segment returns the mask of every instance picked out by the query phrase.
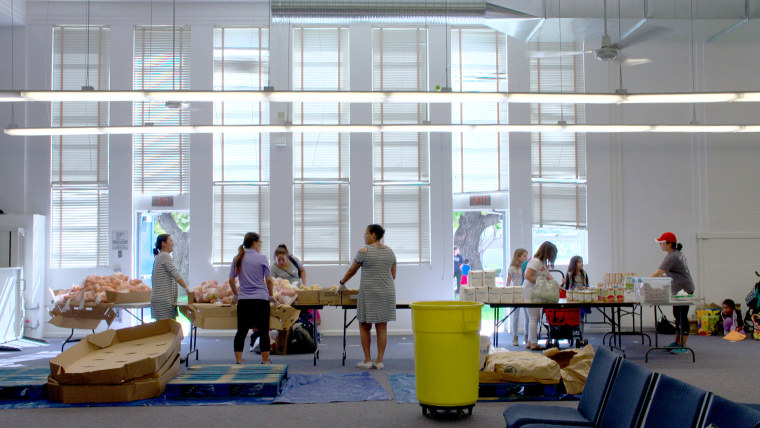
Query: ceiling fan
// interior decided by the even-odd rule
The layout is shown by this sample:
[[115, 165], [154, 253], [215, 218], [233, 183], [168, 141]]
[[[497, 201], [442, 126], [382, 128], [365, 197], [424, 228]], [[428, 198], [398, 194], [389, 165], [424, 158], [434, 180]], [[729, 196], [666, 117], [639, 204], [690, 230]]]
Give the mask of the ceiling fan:
[[604, 33], [601, 41], [600, 48], [591, 50], [573, 51], [530, 51], [528, 55], [532, 58], [545, 58], [589, 54], [593, 54], [596, 59], [600, 61], [610, 61], [619, 60], [623, 66], [635, 66], [650, 63], [652, 59], [642, 58], [626, 57], [621, 51], [625, 48], [654, 38], [670, 31], [664, 27], [654, 26], [638, 29], [620, 40], [614, 43], [608, 33], [606, 0], [604, 0]]

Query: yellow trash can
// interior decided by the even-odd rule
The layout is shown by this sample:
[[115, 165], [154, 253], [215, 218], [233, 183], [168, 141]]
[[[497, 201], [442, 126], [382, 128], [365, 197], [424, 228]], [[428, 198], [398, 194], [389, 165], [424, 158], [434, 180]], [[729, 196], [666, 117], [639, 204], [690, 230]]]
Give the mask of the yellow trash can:
[[478, 399], [479, 371], [479, 333], [481, 325], [481, 311], [483, 304], [475, 302], [441, 301], [411, 303], [415, 351], [415, 371], [417, 398], [422, 408], [423, 414], [439, 410], [456, 410], [461, 418], [466, 408], [471, 415], [472, 408]]

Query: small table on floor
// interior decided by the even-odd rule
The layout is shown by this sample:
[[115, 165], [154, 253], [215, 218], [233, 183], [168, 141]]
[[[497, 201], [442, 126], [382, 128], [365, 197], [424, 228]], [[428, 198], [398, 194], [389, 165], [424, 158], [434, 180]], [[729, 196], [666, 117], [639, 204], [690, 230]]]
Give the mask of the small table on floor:
[[[497, 303], [489, 304], [494, 310], [494, 346], [498, 346], [498, 327], [501, 326], [512, 313], [519, 308], [571, 309], [594, 308], [599, 311], [610, 325], [612, 337], [609, 343], [610, 350], [616, 349], [625, 355], [625, 351], [622, 347], [622, 338], [620, 334], [621, 308], [633, 308], [639, 303], [635, 302], [567, 302], [566, 299], [561, 299], [556, 303]], [[502, 318], [499, 317], [499, 312], [501, 308], [510, 308], [511, 310]], [[608, 314], [601, 309], [610, 308], [612, 313]]]
[[[654, 309], [655, 346], [648, 349], [645, 355], [645, 363], [648, 362], [648, 356], [651, 351], [658, 350], [671, 350], [674, 348], [659, 347], [657, 328], [657, 314], [658, 310], [662, 314], [661, 306], [692, 306], [697, 304], [700, 300], [689, 299], [691, 300], [664, 302], [643, 302], [640, 304], [650, 306]], [[691, 352], [693, 362], [695, 362], [695, 353], [693, 349], [682, 345], [681, 348]], [[681, 330], [680, 333], [683, 341], [684, 326], [681, 326]]]
[[[342, 362], [342, 366], [345, 366], [346, 359], [347, 355], [346, 351], [347, 345], [347, 330], [353, 323], [357, 318], [356, 313], [349, 322], [347, 313], [349, 309], [357, 310], [357, 304], [352, 304], [350, 305], [340, 305], [344, 311], [343, 334], [343, 345]], [[396, 309], [410, 309], [410, 303], [396, 303]]]

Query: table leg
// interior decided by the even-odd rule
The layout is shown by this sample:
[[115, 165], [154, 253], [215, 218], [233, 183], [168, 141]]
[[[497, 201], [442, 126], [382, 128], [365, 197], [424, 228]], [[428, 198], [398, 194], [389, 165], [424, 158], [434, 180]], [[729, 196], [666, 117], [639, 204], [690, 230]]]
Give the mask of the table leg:
[[494, 346], [498, 348], [498, 328], [499, 312], [500, 312], [498, 307], [494, 308]]
[[313, 359], [313, 365], [316, 366], [317, 364], [317, 360], [319, 357], [319, 350], [318, 329], [317, 324], [316, 309], [312, 311], [313, 336], [315, 343], [315, 349]]
[[348, 326], [346, 325], [347, 321], [347, 313], [348, 309], [344, 308], [343, 334], [343, 343], [342, 362], [342, 366], [345, 366], [346, 358], [347, 357], [346, 352], [347, 342], [346, 338], [347, 334], [347, 330]]

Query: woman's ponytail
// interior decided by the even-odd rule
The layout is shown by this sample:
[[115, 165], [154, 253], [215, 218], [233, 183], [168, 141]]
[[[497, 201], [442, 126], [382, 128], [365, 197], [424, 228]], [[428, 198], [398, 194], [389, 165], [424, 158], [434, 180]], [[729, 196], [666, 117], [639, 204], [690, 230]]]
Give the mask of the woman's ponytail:
[[238, 253], [237, 254], [234, 258], [233, 263], [235, 267], [235, 272], [239, 272], [242, 262], [243, 258], [245, 254], [245, 249], [243, 245], [240, 245], [238, 249]]
[[683, 246], [681, 243], [677, 243], [674, 245], [674, 249], [680, 251], [682, 250]]

